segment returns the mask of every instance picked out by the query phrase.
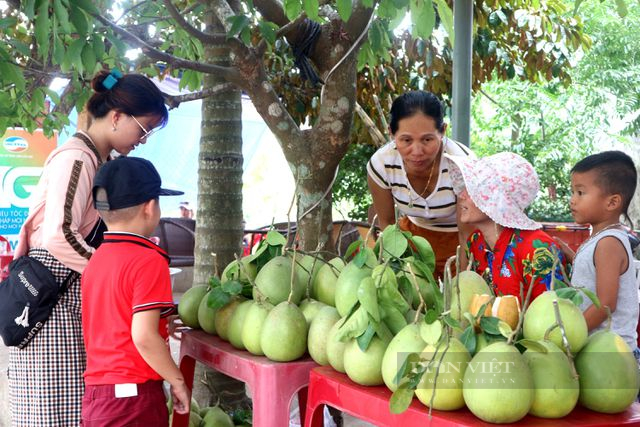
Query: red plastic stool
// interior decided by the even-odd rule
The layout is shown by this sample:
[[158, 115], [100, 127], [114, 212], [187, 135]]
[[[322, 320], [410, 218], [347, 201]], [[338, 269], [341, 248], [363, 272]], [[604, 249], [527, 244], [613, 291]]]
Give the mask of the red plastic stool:
[[[237, 350], [228, 343], [215, 336], [196, 330], [182, 331], [180, 351], [180, 367], [188, 387], [192, 389], [195, 364], [198, 361], [222, 373], [244, 382], [250, 387], [253, 401], [253, 427], [281, 427], [289, 425], [290, 403], [294, 394], [298, 393], [301, 420], [304, 419], [304, 409], [306, 405], [306, 387], [309, 381], [309, 373], [311, 369], [318, 366], [311, 358], [285, 363], [272, 362], [265, 357], [255, 356], [246, 351]], [[188, 427], [188, 414], [182, 415], [174, 412], [172, 427]]]
[[[390, 414], [389, 401], [392, 393], [385, 386], [371, 387], [360, 386], [354, 383], [345, 375], [338, 372], [329, 367], [319, 367], [313, 369], [310, 374], [305, 422], [304, 427], [321, 427], [323, 423], [323, 405], [328, 405], [380, 427], [386, 426], [391, 427], [401, 426], [405, 427], [422, 426], [438, 427], [469, 426], [495, 427], [495, 424], [486, 423], [477, 418], [466, 408], [455, 411], [432, 411], [430, 420], [427, 407], [423, 405], [415, 398], [409, 408], [403, 414]], [[529, 416], [512, 425], [553, 427], [586, 426], [594, 427], [598, 426], [627, 425], [640, 426], [640, 404], [636, 402], [623, 413], [614, 415], [602, 414], [578, 407], [563, 419], [545, 419]]]

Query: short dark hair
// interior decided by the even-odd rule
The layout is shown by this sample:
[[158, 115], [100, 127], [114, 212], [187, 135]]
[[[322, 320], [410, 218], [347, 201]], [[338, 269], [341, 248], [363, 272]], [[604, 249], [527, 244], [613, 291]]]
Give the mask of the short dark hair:
[[399, 96], [393, 101], [390, 113], [390, 120], [389, 124], [392, 135], [396, 133], [399, 125], [399, 121], [405, 118], [410, 117], [419, 112], [434, 119], [436, 128], [440, 133], [444, 132], [444, 110], [441, 101], [432, 93], [424, 91], [409, 91]]
[[609, 195], [616, 194], [620, 194], [622, 198], [623, 214], [633, 228], [633, 224], [628, 214], [628, 210], [629, 206], [637, 187], [637, 172], [636, 167], [631, 157], [621, 151], [610, 150], [588, 156], [581, 160], [571, 169], [571, 173], [582, 173], [593, 171], [597, 172], [596, 184]]
[[87, 109], [94, 118], [100, 118], [105, 116], [113, 109], [134, 116], [155, 116], [160, 118], [160, 125], [165, 126], [168, 120], [168, 113], [162, 93], [156, 85], [148, 78], [139, 74], [125, 74], [118, 78], [116, 83], [108, 90], [104, 85], [104, 80], [112, 74], [107, 69], [97, 73], [92, 80], [92, 87], [95, 92], [87, 102]]

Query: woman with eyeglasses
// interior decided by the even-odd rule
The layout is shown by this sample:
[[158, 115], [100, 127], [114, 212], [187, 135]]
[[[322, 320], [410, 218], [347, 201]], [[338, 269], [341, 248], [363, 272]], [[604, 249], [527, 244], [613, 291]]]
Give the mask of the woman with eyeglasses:
[[86, 131], [79, 131], [50, 155], [46, 161], [43, 172], [33, 197], [29, 215], [22, 227], [15, 256], [28, 255], [39, 260], [50, 269], [59, 284], [67, 282], [67, 289], [58, 302], [48, 320], [25, 348], [10, 348], [9, 372], [10, 403], [13, 426], [78, 426], [81, 419], [81, 401], [84, 391], [83, 373], [86, 359], [81, 327], [80, 276], [96, 247], [101, 243], [104, 227], [93, 205], [91, 191], [96, 170], [110, 159], [111, 151], [127, 156], [139, 144], [144, 144], [153, 130], [166, 124], [168, 115], [162, 94], [152, 81], [142, 75], [121, 73], [117, 70], [99, 72], [92, 81], [93, 94], [86, 107], [91, 116], [91, 123]]

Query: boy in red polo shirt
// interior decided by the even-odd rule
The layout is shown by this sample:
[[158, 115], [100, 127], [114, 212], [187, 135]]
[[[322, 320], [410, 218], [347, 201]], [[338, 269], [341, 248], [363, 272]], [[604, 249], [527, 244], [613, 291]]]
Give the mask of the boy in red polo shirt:
[[168, 426], [168, 414], [162, 383], [163, 379], [169, 382], [175, 410], [180, 413], [189, 413], [190, 392], [180, 371], [171, 357], [167, 341], [168, 334], [166, 317], [174, 310], [168, 265], [169, 257], [162, 249], [148, 239], [160, 220], [159, 195], [181, 195], [182, 192], [162, 189], [160, 175], [148, 160], [131, 157], [120, 157], [101, 166], [95, 178], [93, 190], [94, 203], [109, 230], [104, 236], [104, 241], [91, 258], [82, 276], [82, 324], [87, 356], [87, 365], [84, 377], [86, 387], [82, 403], [82, 422], [84, 427], [124, 425]]

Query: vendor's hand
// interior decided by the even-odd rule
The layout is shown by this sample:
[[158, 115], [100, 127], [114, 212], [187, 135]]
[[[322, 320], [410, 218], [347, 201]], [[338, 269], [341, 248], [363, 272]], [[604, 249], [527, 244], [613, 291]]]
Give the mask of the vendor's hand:
[[180, 414], [188, 414], [190, 410], [191, 393], [189, 389], [183, 381], [179, 384], [175, 385], [171, 385], [171, 392], [173, 403], [173, 407], [176, 412]]
[[573, 263], [575, 256], [575, 252], [569, 247], [567, 243], [558, 237], [553, 236], [553, 239], [569, 262]]

